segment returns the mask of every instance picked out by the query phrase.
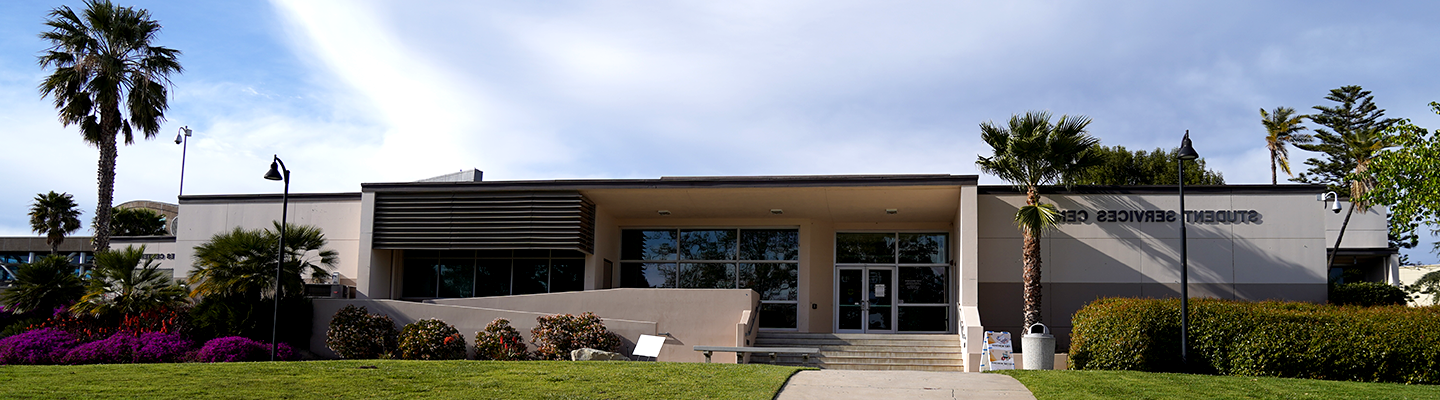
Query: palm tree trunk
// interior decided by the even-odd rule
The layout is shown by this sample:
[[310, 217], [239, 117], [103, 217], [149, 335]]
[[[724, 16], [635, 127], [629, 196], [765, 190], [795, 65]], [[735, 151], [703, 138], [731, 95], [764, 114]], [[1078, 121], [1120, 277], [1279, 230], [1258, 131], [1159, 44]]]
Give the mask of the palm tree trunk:
[[110, 238], [110, 233], [117, 153], [117, 140], [114, 132], [103, 135], [100, 151], [98, 170], [98, 195], [95, 222], [94, 251], [99, 252], [108, 249]]
[[1271, 168], [1272, 176], [1272, 185], [1278, 185], [1277, 179], [1276, 162], [1276, 157], [1277, 155], [1275, 150], [1271, 148], [1270, 153]]
[[1354, 201], [1352, 201], [1341, 228], [1337, 235], [1337, 239], [1333, 248], [1331, 249], [1330, 256], [1326, 264], [1327, 268], [1333, 267], [1333, 262], [1336, 254], [1337, 254], [1345, 232], [1356, 205]]
[[[1041, 307], [1042, 288], [1041, 283], [1041, 261], [1040, 232], [1026, 230], [1023, 234], [1023, 273], [1024, 329], [1027, 333], [1032, 325], [1042, 322]], [[1027, 205], [1039, 205], [1038, 191], [1034, 186], [1027, 189]]]

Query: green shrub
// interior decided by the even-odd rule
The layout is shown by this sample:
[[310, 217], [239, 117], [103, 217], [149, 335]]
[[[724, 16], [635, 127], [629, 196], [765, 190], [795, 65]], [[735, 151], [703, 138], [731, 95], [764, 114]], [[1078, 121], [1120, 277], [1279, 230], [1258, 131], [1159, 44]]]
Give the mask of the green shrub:
[[326, 334], [326, 345], [341, 358], [356, 359], [388, 358], [397, 345], [397, 330], [393, 321], [389, 316], [377, 314], [369, 314], [367, 308], [347, 305], [333, 316]]
[[1330, 285], [1329, 300], [1331, 304], [1342, 305], [1374, 306], [1387, 305], [1407, 305], [1408, 295], [1402, 288], [1379, 282], [1356, 282]]
[[416, 360], [433, 360], [466, 359], [466, 341], [456, 328], [437, 319], [423, 319], [407, 325], [402, 329], [399, 335], [399, 357], [403, 359]]
[[504, 318], [497, 318], [487, 325], [484, 330], [475, 334], [476, 359], [511, 361], [524, 360], [528, 359], [528, 350], [523, 338], [517, 330], [509, 325], [509, 321]]
[[590, 348], [607, 351], [617, 351], [620, 344], [620, 338], [605, 327], [601, 318], [590, 312], [586, 312], [577, 317], [569, 314], [561, 314], [537, 317], [537, 326], [532, 329], [532, 341], [536, 346], [536, 357], [540, 359], [553, 360], [568, 360], [571, 351], [583, 348]]
[[[1339, 306], [1292, 302], [1247, 302], [1211, 299], [1195, 299], [1190, 301], [1190, 372], [1355, 381], [1440, 384], [1440, 307], [1414, 308], [1399, 306], [1377, 307]], [[1111, 369], [1161, 372], [1182, 370], [1179, 358], [1179, 300], [1111, 298], [1094, 301], [1075, 313], [1070, 354], [1072, 369]]]

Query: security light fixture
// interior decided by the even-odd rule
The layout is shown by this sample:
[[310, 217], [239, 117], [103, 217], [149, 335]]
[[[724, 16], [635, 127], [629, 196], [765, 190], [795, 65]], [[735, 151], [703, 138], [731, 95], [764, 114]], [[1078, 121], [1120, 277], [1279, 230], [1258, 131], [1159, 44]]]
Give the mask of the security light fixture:
[[667, 216], [671, 215], [671, 212], [668, 210], [658, 210], [657, 213], [662, 216]]
[[898, 209], [887, 209], [884, 211], [888, 214], [893, 215], [898, 213]]
[[780, 215], [784, 213], [783, 209], [777, 209], [779, 208], [775, 209], [772, 209], [771, 208], [770, 213], [776, 215]]
[[1338, 214], [1342, 209], [1342, 207], [1338, 201], [1338, 196], [1336, 192], [1329, 192], [1317, 195], [1317, 201], [1326, 202], [1329, 206], [1330, 211]]
[[189, 126], [182, 126], [177, 133], [175, 141], [176, 145], [182, 145], [182, 161], [180, 175], [179, 195], [183, 195], [183, 181], [185, 165], [186, 155], [188, 148], [188, 137], [192, 136], [192, 130], [187, 127]]

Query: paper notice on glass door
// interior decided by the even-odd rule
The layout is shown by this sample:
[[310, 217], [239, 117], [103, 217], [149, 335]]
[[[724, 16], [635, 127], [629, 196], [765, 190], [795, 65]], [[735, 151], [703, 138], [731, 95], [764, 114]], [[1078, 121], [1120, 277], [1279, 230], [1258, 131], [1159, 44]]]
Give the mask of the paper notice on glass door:
[[886, 284], [875, 284], [874, 287], [875, 297], [886, 297]]

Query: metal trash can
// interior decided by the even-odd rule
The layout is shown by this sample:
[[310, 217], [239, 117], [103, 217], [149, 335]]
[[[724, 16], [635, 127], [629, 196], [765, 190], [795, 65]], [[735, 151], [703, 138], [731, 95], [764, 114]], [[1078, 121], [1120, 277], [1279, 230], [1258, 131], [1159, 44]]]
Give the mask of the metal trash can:
[[1054, 370], [1055, 338], [1044, 324], [1036, 323], [1030, 327], [1029, 332], [1022, 337], [1023, 355], [1023, 370]]

